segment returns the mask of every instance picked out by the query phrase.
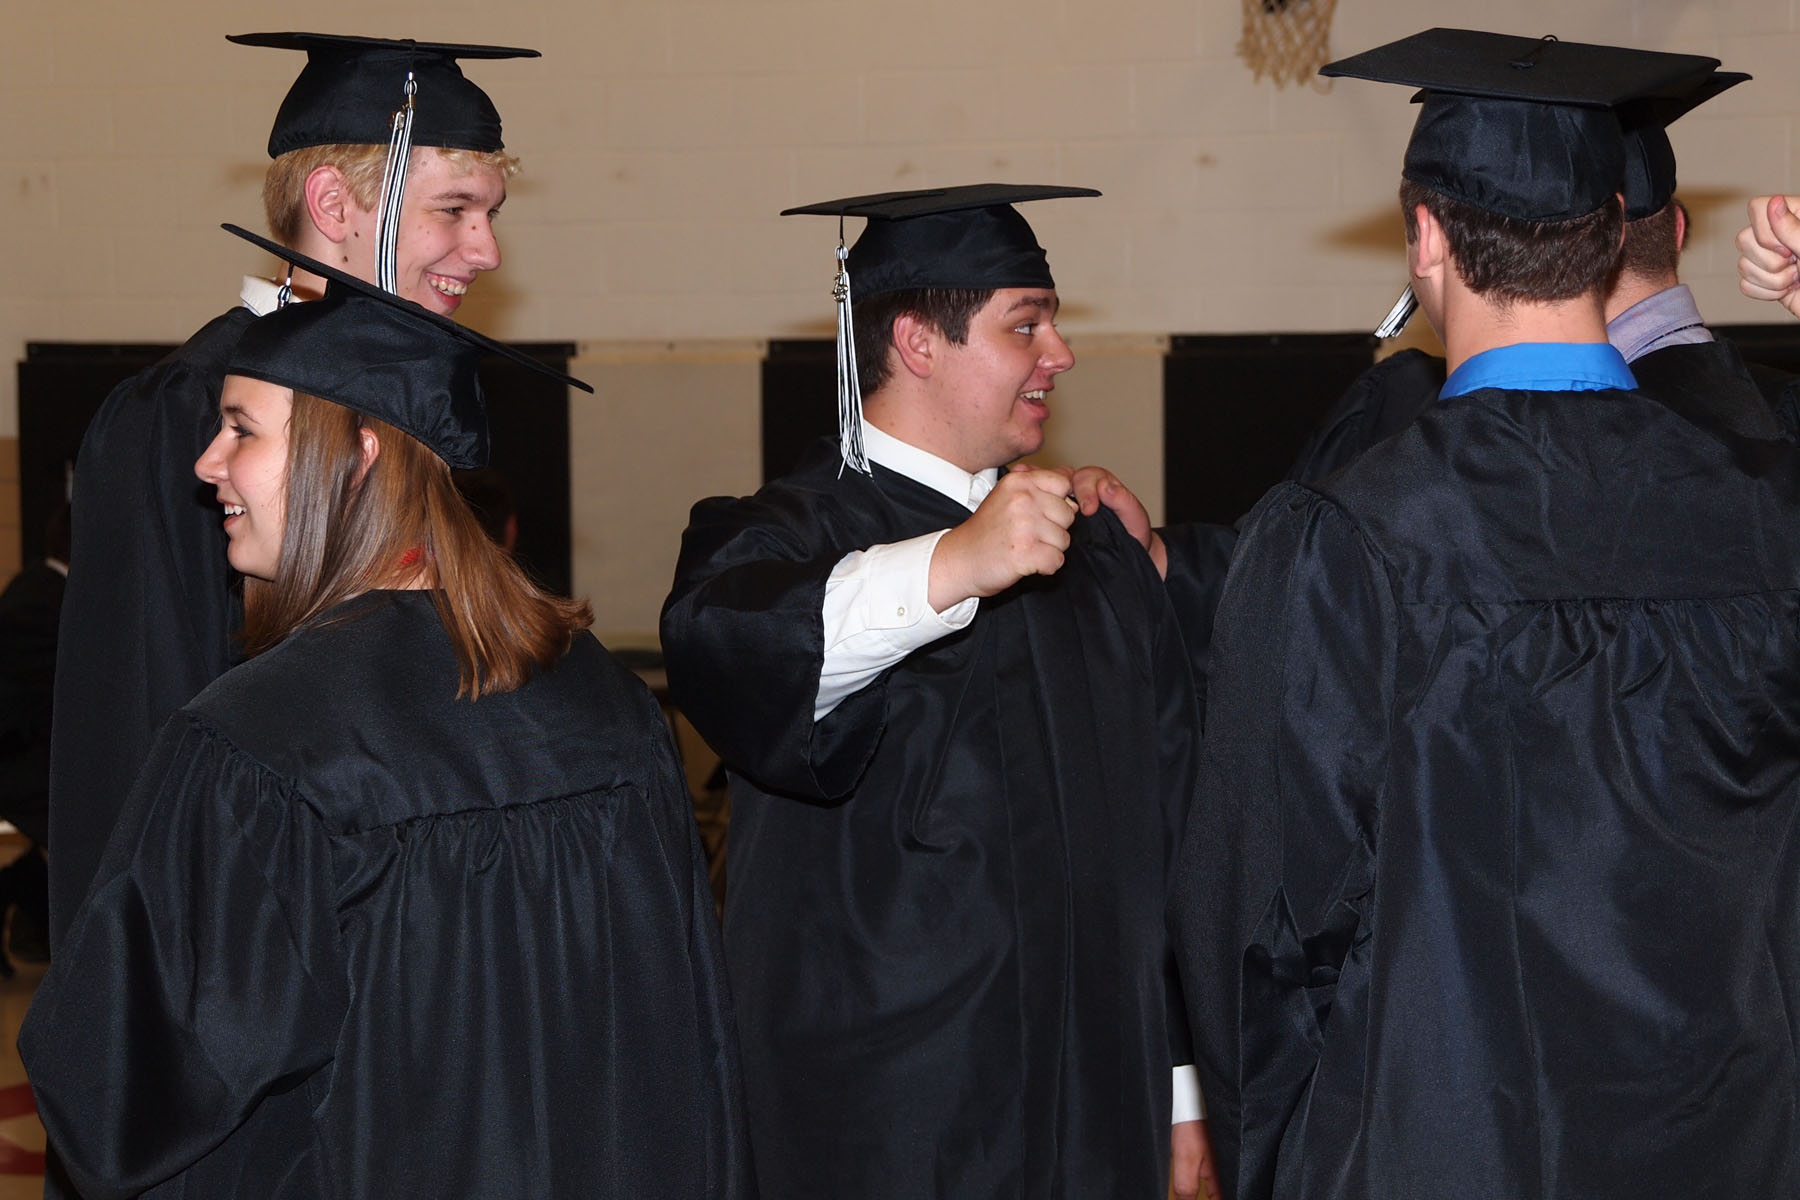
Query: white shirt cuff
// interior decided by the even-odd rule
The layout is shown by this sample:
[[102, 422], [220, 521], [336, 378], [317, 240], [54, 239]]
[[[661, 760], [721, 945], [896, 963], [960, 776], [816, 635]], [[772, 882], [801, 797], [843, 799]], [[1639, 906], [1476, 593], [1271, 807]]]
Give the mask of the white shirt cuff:
[[1205, 1108], [1199, 1085], [1197, 1069], [1193, 1064], [1172, 1067], [1172, 1124], [1205, 1119]]
[[824, 656], [814, 718], [819, 721], [850, 695], [914, 651], [969, 625], [978, 610], [978, 600], [971, 597], [939, 614], [928, 604], [930, 562], [937, 543], [947, 529], [901, 541], [852, 552], [841, 559], [828, 578], [823, 605]]

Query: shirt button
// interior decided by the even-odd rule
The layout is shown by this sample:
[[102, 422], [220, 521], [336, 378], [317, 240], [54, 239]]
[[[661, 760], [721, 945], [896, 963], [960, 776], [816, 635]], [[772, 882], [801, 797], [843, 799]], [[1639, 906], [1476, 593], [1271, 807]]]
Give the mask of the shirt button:
[[906, 609], [903, 604], [896, 609], [896, 616], [902, 618], [906, 617]]

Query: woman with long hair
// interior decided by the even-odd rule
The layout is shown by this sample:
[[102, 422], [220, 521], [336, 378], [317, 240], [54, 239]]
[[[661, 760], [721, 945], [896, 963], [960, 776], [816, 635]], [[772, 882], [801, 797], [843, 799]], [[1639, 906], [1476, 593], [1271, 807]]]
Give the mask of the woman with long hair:
[[735, 1041], [712, 907], [684, 782], [660, 711], [646, 689], [588, 634], [589, 606], [541, 592], [485, 534], [454, 488], [450, 470], [485, 461], [486, 419], [473, 367], [492, 342], [309, 260], [297, 264], [332, 279], [326, 298], [263, 317], [243, 336], [222, 393], [222, 429], [195, 468], [223, 504], [231, 564], [245, 576], [244, 662], [210, 686], [166, 725], [21, 1033], [20, 1045], [50, 1140], [82, 1196], [741, 1197], [749, 1192]]

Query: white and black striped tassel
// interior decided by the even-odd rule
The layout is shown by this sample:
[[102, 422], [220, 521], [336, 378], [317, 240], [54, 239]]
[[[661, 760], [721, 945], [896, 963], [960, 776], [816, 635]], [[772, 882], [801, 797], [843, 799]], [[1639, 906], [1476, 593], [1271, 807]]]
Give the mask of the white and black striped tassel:
[[840, 242], [836, 252], [839, 264], [834, 289], [837, 306], [837, 359], [836, 384], [841, 457], [845, 466], [867, 475], [872, 473], [863, 442], [861, 394], [855, 355], [850, 281], [847, 266], [847, 250], [840, 227]]
[[389, 293], [398, 294], [397, 267], [397, 248], [402, 204], [409, 167], [413, 128], [414, 102], [417, 87], [415, 77], [409, 72], [405, 85], [405, 99], [401, 108], [394, 114], [388, 156], [385, 164], [377, 210], [377, 249], [376, 270], [378, 286]]

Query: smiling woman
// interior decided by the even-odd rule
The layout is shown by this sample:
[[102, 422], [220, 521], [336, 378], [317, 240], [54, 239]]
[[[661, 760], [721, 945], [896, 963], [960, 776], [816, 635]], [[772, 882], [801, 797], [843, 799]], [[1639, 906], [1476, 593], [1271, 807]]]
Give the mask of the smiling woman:
[[216, 487], [225, 513], [224, 526], [229, 538], [228, 559], [239, 574], [272, 581], [280, 555], [282, 523], [284, 519], [288, 430], [294, 403], [293, 390], [243, 376], [227, 377], [221, 403], [221, 429], [195, 466], [201, 480]]
[[168, 1181], [197, 1195], [740, 1196], [748, 1190], [737, 1054], [708, 886], [684, 781], [656, 701], [588, 632], [589, 606], [541, 593], [489, 539], [454, 489], [450, 470], [486, 461], [486, 415], [473, 367], [481, 352], [511, 353], [435, 314], [312, 261], [297, 263], [333, 281], [324, 299], [286, 308], [249, 326], [229, 365], [220, 433], [195, 467], [222, 502], [232, 561], [245, 575], [245, 663], [216, 681], [166, 725], [19, 1038], [48, 1135], [82, 1194], [131, 1195]]

